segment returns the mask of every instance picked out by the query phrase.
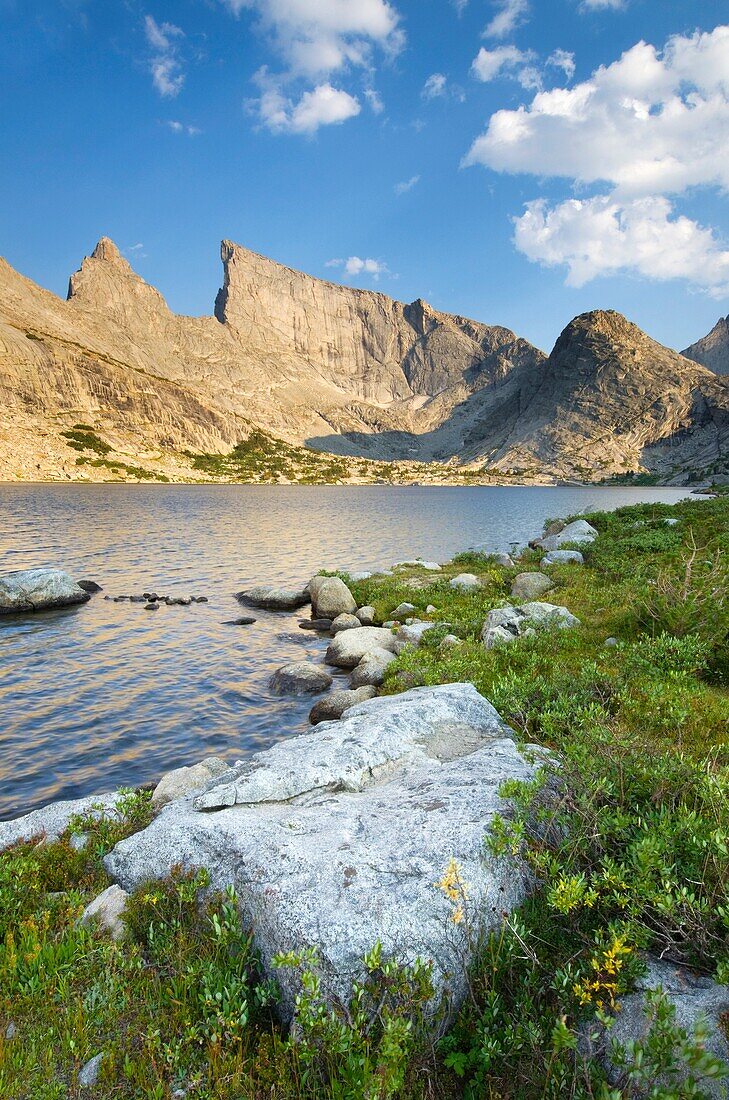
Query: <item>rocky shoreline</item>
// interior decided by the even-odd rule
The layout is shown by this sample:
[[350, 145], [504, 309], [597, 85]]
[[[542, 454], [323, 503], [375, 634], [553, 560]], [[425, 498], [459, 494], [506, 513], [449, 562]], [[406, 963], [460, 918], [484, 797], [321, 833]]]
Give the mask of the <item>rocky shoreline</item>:
[[[234, 888], [245, 923], [252, 926], [264, 973], [270, 975], [280, 954], [314, 951], [319, 961], [322, 998], [333, 1010], [345, 1005], [353, 984], [362, 978], [362, 960], [377, 942], [385, 955], [411, 966], [420, 958], [432, 963], [431, 1029], [442, 1033], [469, 994], [469, 971], [486, 937], [501, 927], [535, 890], [534, 870], [518, 851], [489, 857], [483, 840], [495, 822], [513, 815], [513, 804], [503, 792], [518, 784], [533, 784], [551, 753], [519, 736], [470, 682], [413, 687], [401, 678], [399, 695], [380, 695], [390, 666], [403, 654], [429, 645], [446, 656], [465, 644], [434, 605], [403, 601], [383, 609], [355, 598], [357, 583], [409, 576], [414, 590], [445, 569], [440, 563], [416, 559], [377, 573], [319, 574], [298, 589], [262, 584], [235, 594], [240, 606], [274, 612], [310, 611], [298, 626], [328, 639], [323, 664], [300, 660], [280, 667], [271, 678], [271, 693], [318, 696], [308, 716], [313, 729], [233, 764], [212, 756], [164, 774], [151, 792], [152, 822], [119, 842], [103, 860], [112, 884], [86, 906], [80, 922], [121, 941], [126, 934], [124, 911], [131, 893], [150, 881], [167, 879], [176, 868], [205, 871], [210, 890]], [[489, 555], [474, 549], [479, 569], [508, 577], [510, 597], [484, 614], [478, 636], [485, 651], [549, 632], [578, 629], [581, 620], [565, 606], [542, 599], [559, 586], [560, 570], [580, 570], [599, 533], [591, 523], [555, 521], [519, 555]], [[641, 1034], [641, 1010], [648, 992], [660, 983], [688, 1026], [709, 1013], [709, 1050], [729, 1063], [729, 1047], [719, 1019], [729, 1008], [729, 989], [649, 958], [647, 982], [633, 996], [633, 1014], [622, 1017], [626, 1042]], [[121, 791], [50, 805], [0, 826], [0, 853], [22, 842], [53, 843], [71, 827], [84, 845], [79, 815], [114, 818]], [[94, 582], [76, 582], [59, 570], [30, 570], [0, 577], [0, 613], [24, 613], [87, 602], [101, 587]], [[460, 600], [478, 599], [485, 583], [481, 574], [447, 569], [445, 584]], [[288, 1023], [297, 1015], [297, 981], [279, 977], [281, 1018]], [[138, 598], [145, 608], [194, 602], [202, 596], [172, 600], [147, 591]], [[437, 878], [458, 867], [456, 890], [438, 890]], [[326, 667], [347, 672], [348, 686], [343, 690]], [[608, 1046], [595, 1040], [595, 1053], [609, 1066]], [[681, 522], [668, 516], [660, 522], [666, 531]], [[557, 793], [547, 787], [540, 813]], [[242, 625], [256, 620], [245, 615], [229, 622]], [[136, 601], [135, 596], [103, 598]]]

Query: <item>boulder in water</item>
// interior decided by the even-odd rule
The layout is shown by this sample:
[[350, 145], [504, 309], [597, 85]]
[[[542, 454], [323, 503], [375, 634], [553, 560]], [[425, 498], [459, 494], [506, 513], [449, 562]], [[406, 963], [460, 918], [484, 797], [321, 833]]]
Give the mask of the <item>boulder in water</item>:
[[75, 605], [87, 602], [90, 597], [89, 593], [72, 579], [69, 574], [60, 569], [42, 568], [11, 572], [0, 576], [0, 615], [17, 613], [32, 612]]

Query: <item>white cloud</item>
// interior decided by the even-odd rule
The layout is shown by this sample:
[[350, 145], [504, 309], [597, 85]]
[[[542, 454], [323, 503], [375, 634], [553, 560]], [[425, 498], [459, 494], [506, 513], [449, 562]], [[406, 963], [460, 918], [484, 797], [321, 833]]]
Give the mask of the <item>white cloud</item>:
[[626, 6], [627, 0], [581, 0], [580, 6], [580, 10], [584, 11], [605, 10], [621, 10]]
[[412, 190], [417, 185], [420, 180], [420, 175], [414, 175], [407, 180], [399, 182], [395, 185], [394, 190], [396, 195], [402, 195]]
[[158, 24], [151, 15], [146, 15], [144, 21], [145, 36], [149, 45], [154, 52], [149, 62], [153, 83], [160, 95], [166, 98], [173, 98], [180, 92], [185, 79], [179, 55], [178, 42], [185, 34], [177, 25], [167, 22]]
[[185, 133], [191, 136], [197, 136], [202, 132], [198, 127], [180, 122], [179, 120], [167, 120], [165, 124], [175, 133]]
[[374, 114], [379, 115], [384, 111], [384, 104], [378, 92], [372, 87], [365, 88], [364, 94], [365, 98]]
[[498, 111], [491, 117], [486, 132], [475, 140], [463, 163], [484, 165], [499, 171], [570, 178], [581, 183], [608, 182], [624, 194], [680, 193], [692, 185], [709, 184], [729, 187], [729, 25], [710, 32], [670, 38], [662, 53], [641, 41], [610, 66], [598, 68], [587, 82], [536, 94], [528, 106]]
[[370, 275], [376, 282], [382, 274], [390, 274], [386, 263], [370, 258], [363, 259], [357, 256], [350, 256], [347, 260], [333, 259], [326, 262], [325, 267], [343, 267], [345, 278], [362, 274]]
[[471, 66], [471, 71], [476, 78], [483, 82], [490, 82], [503, 73], [517, 69], [523, 69], [536, 59], [536, 55], [532, 50], [522, 51], [514, 45], [497, 47], [492, 50], [481, 48]]
[[424, 99], [432, 99], [445, 95], [447, 88], [447, 78], [443, 73], [435, 72], [428, 77], [424, 84], [421, 95]]
[[496, 0], [497, 11], [483, 32], [485, 37], [504, 38], [511, 34], [525, 19], [529, 10], [528, 0]]
[[681, 278], [717, 297], [729, 296], [729, 249], [724, 248], [713, 231], [684, 216], [675, 216], [671, 202], [662, 196], [638, 198], [623, 203], [612, 196], [599, 196], [584, 200], [568, 200], [550, 208], [544, 199], [528, 203], [524, 214], [515, 220], [515, 245], [531, 260], [548, 266], [567, 265], [567, 285], [579, 287], [598, 276], [632, 272], [659, 281]]
[[312, 135], [322, 126], [341, 123], [359, 114], [361, 110], [360, 102], [344, 90], [335, 88], [329, 83], [321, 84], [302, 94], [298, 101], [293, 101], [285, 95], [276, 79], [271, 77], [264, 69], [257, 74], [257, 81], [262, 89], [262, 95], [251, 104], [257, 112], [263, 125], [273, 132]]
[[386, 0], [222, 0], [235, 15], [246, 9], [258, 14], [262, 31], [270, 36], [276, 49], [292, 74], [317, 79], [351, 65], [368, 66], [373, 44], [392, 54], [398, 53], [404, 43], [398, 11]]
[[555, 68], [561, 69], [564, 73], [567, 79], [571, 80], [574, 75], [576, 67], [574, 57], [574, 53], [558, 48], [547, 58], [546, 65]]

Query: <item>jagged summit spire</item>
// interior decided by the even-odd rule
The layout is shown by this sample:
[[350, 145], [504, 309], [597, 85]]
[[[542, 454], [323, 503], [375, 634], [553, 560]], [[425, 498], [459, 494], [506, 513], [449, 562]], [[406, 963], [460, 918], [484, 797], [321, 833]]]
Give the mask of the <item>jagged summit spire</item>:
[[124, 262], [120, 251], [114, 242], [108, 237], [102, 236], [96, 245], [91, 255], [93, 259], [98, 259], [110, 262]]

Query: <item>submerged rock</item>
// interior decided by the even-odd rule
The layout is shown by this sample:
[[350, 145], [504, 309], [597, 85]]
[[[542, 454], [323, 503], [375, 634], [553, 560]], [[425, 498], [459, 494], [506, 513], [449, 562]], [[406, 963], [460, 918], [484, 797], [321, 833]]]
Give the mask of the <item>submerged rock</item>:
[[317, 618], [313, 619], [299, 621], [299, 628], [307, 630], [312, 630], [317, 632], [326, 633], [330, 631], [332, 624], [332, 620], [327, 618]]
[[[252, 927], [264, 970], [270, 974], [275, 953], [315, 948], [319, 954], [323, 996], [332, 1004], [348, 1002], [353, 980], [363, 978], [362, 957], [380, 940], [385, 958], [432, 960], [434, 984], [452, 1011], [466, 994], [468, 967], [480, 936], [499, 927], [505, 915], [522, 903], [532, 882], [528, 868], [516, 857], [495, 858], [485, 854], [484, 839], [494, 815], [508, 813], [509, 804], [499, 793], [505, 780], [531, 780], [536, 767], [516, 746], [513, 733], [490, 704], [470, 684], [449, 684], [371, 700], [350, 709], [339, 722], [323, 724], [315, 732], [287, 739], [251, 758], [197, 799], [174, 802], [144, 830], [120, 842], [105, 859], [107, 870], [127, 891], [148, 880], [167, 876], [174, 865], [208, 868], [212, 890], [234, 885], [245, 922]], [[279, 971], [284, 1018], [293, 1015], [297, 981], [286, 971]], [[454, 903], [437, 884], [454, 867], [468, 895]], [[462, 903], [465, 920], [458, 920], [456, 905]]]
[[89, 594], [93, 594], [103, 591], [102, 586], [92, 580], [81, 580], [77, 582], [79, 587]]
[[257, 622], [257, 618], [250, 616], [243, 616], [236, 619], [224, 621], [221, 625], [228, 625], [243, 626], [252, 625]]
[[235, 597], [239, 603], [268, 610], [279, 611], [295, 610], [311, 601], [308, 590], [304, 588], [286, 588], [269, 585], [260, 585], [237, 593]]
[[534, 626], [543, 625], [564, 628], [580, 625], [580, 620], [565, 607], [538, 601], [524, 604], [518, 607], [510, 606], [494, 609], [488, 613], [481, 632], [481, 640], [488, 649], [501, 642], [511, 642], [520, 636], [534, 634]]
[[369, 685], [363, 685], [355, 689], [342, 689], [334, 691], [316, 703], [312, 708], [309, 714], [309, 721], [312, 725], [340, 719], [347, 710], [376, 696], [376, 687]]
[[76, 605], [86, 602], [90, 599], [89, 593], [72, 579], [69, 574], [59, 569], [38, 568], [7, 573], [0, 577], [0, 615], [27, 612], [33, 612]]
[[288, 664], [280, 668], [274, 673], [269, 682], [271, 690], [278, 694], [314, 694], [324, 691], [332, 685], [333, 677], [320, 666], [308, 661], [300, 661]]

